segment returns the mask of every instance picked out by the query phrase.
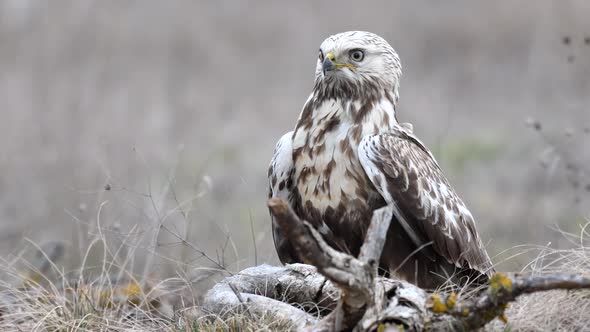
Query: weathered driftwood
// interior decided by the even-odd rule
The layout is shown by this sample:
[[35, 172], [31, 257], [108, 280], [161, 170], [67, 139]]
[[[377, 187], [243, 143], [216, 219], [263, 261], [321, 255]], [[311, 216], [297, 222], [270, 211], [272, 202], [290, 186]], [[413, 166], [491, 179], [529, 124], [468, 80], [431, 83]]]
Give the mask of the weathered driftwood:
[[[322, 317], [322, 313], [331, 312], [338, 306], [339, 298], [339, 291], [334, 284], [321, 275], [314, 266], [303, 264], [294, 264], [283, 267], [278, 267], [263, 265], [246, 269], [235, 275], [225, 279], [213, 287], [205, 297], [203, 307], [204, 311], [224, 316], [239, 312], [256, 315], [273, 314], [278, 318], [291, 321], [294, 327], [298, 329], [312, 328], [317, 329]], [[388, 311], [405, 323], [412, 326], [412, 319], [417, 316], [415, 310], [426, 308], [427, 293], [411, 284], [406, 282], [378, 277], [377, 282], [384, 293], [392, 292], [387, 299], [383, 297], [388, 302], [397, 301], [402, 303], [398, 306], [391, 306]], [[329, 331], [334, 329], [328, 326]]]
[[544, 290], [590, 288], [590, 277], [564, 274], [558, 275], [537, 276], [499, 273], [493, 276], [487, 289], [472, 297], [458, 300], [455, 294], [430, 294], [408, 282], [380, 277], [377, 273], [378, 258], [381, 254], [392, 211], [387, 207], [375, 212], [358, 259], [335, 250], [325, 243], [320, 234], [308, 223], [299, 219], [284, 201], [272, 198], [268, 203], [272, 213], [305, 262], [314, 265], [295, 264], [284, 267], [273, 267], [264, 265], [247, 269], [222, 281], [207, 293], [204, 300], [203, 310], [220, 315], [225, 315], [240, 311], [252, 315], [272, 314], [278, 318], [290, 321], [295, 330], [328, 331], [348, 330], [367, 331], [465, 331], [480, 328], [496, 317], [502, 318], [505, 307], [519, 295]]
[[287, 267], [278, 267], [263, 265], [246, 269], [235, 275], [227, 278], [214, 286], [205, 297], [203, 309], [208, 312], [212, 312], [222, 316], [238, 311], [257, 315], [270, 313], [281, 319], [289, 320], [298, 328], [314, 325], [318, 320], [321, 311], [330, 311], [334, 309], [340, 293], [325, 277], [318, 273], [315, 267], [302, 264], [294, 264]]

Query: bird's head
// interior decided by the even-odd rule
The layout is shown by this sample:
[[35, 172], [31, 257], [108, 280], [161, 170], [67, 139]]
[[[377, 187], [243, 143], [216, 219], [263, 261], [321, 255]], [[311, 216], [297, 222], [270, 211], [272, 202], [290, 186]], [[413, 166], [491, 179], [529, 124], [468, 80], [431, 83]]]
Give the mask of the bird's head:
[[316, 70], [316, 87], [335, 97], [354, 97], [360, 93], [390, 91], [397, 97], [401, 68], [399, 57], [392, 47], [381, 37], [373, 33], [360, 31], [350, 31], [341, 33], [328, 37], [320, 46]]

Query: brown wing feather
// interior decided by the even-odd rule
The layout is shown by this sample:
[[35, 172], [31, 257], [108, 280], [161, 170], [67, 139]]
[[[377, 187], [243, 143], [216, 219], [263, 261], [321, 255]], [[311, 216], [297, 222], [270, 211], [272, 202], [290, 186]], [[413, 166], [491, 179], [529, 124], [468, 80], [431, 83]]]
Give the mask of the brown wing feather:
[[398, 126], [391, 133], [369, 136], [363, 139], [359, 147], [359, 158], [367, 175], [388, 204], [394, 204], [397, 209], [397, 219], [408, 225], [404, 228], [414, 240], [415, 244], [419, 246], [421, 241], [432, 241], [434, 250], [448, 261], [459, 267], [468, 267], [489, 275], [493, 270], [491, 261], [477, 233], [472, 215], [448, 182], [434, 158], [426, 148], [412, 133]]

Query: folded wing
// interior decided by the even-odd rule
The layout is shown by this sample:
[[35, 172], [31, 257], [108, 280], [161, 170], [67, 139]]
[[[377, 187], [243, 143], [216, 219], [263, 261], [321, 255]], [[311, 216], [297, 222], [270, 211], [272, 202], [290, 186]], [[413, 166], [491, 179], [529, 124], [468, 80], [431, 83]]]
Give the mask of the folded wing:
[[436, 253], [458, 267], [474, 269], [488, 276], [493, 270], [491, 261], [477, 233], [472, 215], [448, 182], [435, 159], [422, 143], [405, 127], [396, 127], [390, 133], [366, 136], [360, 143], [358, 153], [362, 166], [372, 183], [388, 204], [393, 204], [396, 218], [418, 248], [428, 242], [432, 242], [432, 247]]
[[[281, 137], [275, 147], [268, 172], [269, 188], [269, 198], [278, 197], [283, 199], [291, 204], [293, 187], [293, 159], [292, 140], [293, 132], [289, 132]], [[281, 231], [279, 227], [271, 213], [272, 223], [272, 232], [274, 242], [280, 261], [285, 264], [298, 262], [297, 256], [291, 244]]]

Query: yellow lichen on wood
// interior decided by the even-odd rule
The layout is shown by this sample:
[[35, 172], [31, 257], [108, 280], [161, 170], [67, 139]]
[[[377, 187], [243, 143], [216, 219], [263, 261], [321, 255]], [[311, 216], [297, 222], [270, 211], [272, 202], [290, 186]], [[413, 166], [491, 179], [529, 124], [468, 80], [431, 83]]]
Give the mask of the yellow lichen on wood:
[[456, 293], [452, 292], [451, 292], [448, 297], [446, 301], [446, 305], [448, 309], [453, 309], [455, 306], [457, 301], [457, 297]]
[[495, 294], [497, 294], [501, 289], [505, 289], [509, 291], [513, 290], [512, 289], [512, 281], [508, 276], [508, 275], [503, 273], [497, 272], [499, 273], [496, 273], [491, 277], [489, 282], [491, 291]]
[[[513, 288], [512, 280], [507, 274], [498, 272], [496, 273], [490, 278], [488, 291], [494, 301], [496, 300], [501, 293], [511, 292]], [[507, 318], [505, 315], [505, 311], [508, 307], [508, 303], [504, 305], [490, 310], [483, 315], [490, 319], [497, 316], [499, 320], [507, 324]]]
[[444, 299], [441, 295], [437, 294], [432, 294], [429, 298], [427, 302], [427, 307], [432, 311], [436, 313], [445, 313], [454, 308], [457, 302], [457, 296], [453, 291]]
[[432, 294], [429, 298], [427, 302], [427, 305], [430, 310], [436, 313], [443, 313], [447, 312], [448, 308], [446, 304], [441, 300], [441, 296], [438, 294]]

